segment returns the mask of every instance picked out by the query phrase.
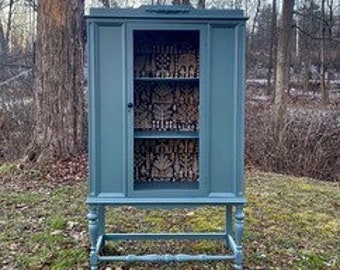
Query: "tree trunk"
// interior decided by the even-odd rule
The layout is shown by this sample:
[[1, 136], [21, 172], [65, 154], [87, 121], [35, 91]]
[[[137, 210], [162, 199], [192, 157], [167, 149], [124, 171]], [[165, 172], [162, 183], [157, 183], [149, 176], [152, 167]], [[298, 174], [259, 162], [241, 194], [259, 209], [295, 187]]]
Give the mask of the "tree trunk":
[[252, 27], [250, 35], [249, 42], [248, 40], [249, 48], [248, 46], [249, 50], [253, 49], [251, 48], [252, 38], [254, 37], [256, 26], [260, 12], [261, 4], [261, 0], [257, 0], [256, 12], [255, 13], [252, 25]]
[[[309, 59], [306, 56], [306, 60], [304, 61], [303, 72], [303, 90], [304, 94], [307, 94], [309, 90], [310, 86], [309, 79], [310, 81], [310, 75], [309, 68], [311, 64]], [[308, 54], [309, 56], [309, 53]]]
[[[313, 42], [310, 36], [304, 35], [301, 36], [302, 50], [301, 57], [303, 60], [303, 70], [302, 68], [303, 76], [303, 90], [304, 94], [306, 94], [311, 90], [310, 83], [311, 76], [310, 69], [312, 64], [311, 60], [312, 56], [311, 57], [313, 50], [314, 52], [313, 46]], [[307, 4], [305, 8], [308, 9], [306, 17], [308, 17], [309, 20], [307, 24], [301, 26], [304, 27], [304, 31], [308, 32], [308, 33], [312, 32], [312, 24], [313, 12], [311, 10], [314, 4], [313, 0], [312, 2], [311, 0], [309, 9], [308, 8]]]
[[[6, 44], [5, 36], [3, 26], [1, 20], [0, 22], [0, 56], [1, 58], [5, 56]], [[0, 61], [1, 63], [3, 59], [1, 59]]]
[[175, 5], [182, 5], [180, 4], [185, 5], [191, 5], [190, 2], [190, 0], [172, 0], [172, 4]]
[[320, 84], [322, 99], [323, 104], [327, 104], [330, 102], [329, 97], [329, 92], [327, 86], [326, 88], [325, 75], [325, 26], [325, 0], [321, 0], [321, 10], [320, 31], [321, 36], [320, 43]]
[[6, 42], [6, 48], [5, 52], [8, 52], [9, 48], [10, 40], [10, 36], [12, 24], [12, 20], [13, 10], [14, 0], [10, 0], [9, 3], [8, 10], [8, 14], [6, 30], [5, 40]]
[[105, 8], [110, 8], [110, 1], [108, 0], [100, 0], [102, 4], [103, 4]]
[[[267, 82], [267, 95], [269, 95], [273, 92], [272, 89], [271, 78], [272, 80], [272, 74], [275, 73], [276, 59], [277, 38], [277, 15], [276, 4], [276, 0], [273, 0], [272, 3], [271, 25], [271, 37], [270, 44], [269, 59], [268, 63]], [[275, 84], [275, 78], [274, 80], [274, 86]]]
[[27, 159], [40, 162], [61, 158], [66, 158], [83, 150], [85, 146], [84, 141], [85, 136], [84, 131], [86, 121], [84, 110], [84, 72], [83, 68], [84, 60], [84, 26], [83, 22], [84, 4], [84, 0], [41, 0], [38, 4], [37, 26], [36, 63], [35, 92], [35, 123], [33, 135], [33, 140], [27, 151]]
[[286, 110], [285, 93], [289, 87], [289, 83], [290, 53], [289, 48], [292, 30], [292, 20], [293, 14], [294, 0], [284, 0], [283, 3], [281, 20], [279, 26], [279, 36], [277, 52], [277, 60], [275, 92], [274, 107], [274, 133], [276, 137], [278, 143], [281, 142], [281, 136], [280, 135], [284, 126]]
[[205, 9], [206, 7], [206, 1], [204, 0], [198, 0], [197, 7], [197, 8], [201, 9]]
[[256, 25], [258, 21], [258, 17], [260, 13], [261, 4], [261, 0], [257, 0], [256, 12], [255, 13], [252, 24], [251, 31], [249, 35], [247, 35], [247, 48], [246, 55], [248, 60], [246, 63], [246, 71], [247, 73], [250, 69], [251, 65], [254, 60], [251, 53], [253, 50], [253, 40], [255, 33]]

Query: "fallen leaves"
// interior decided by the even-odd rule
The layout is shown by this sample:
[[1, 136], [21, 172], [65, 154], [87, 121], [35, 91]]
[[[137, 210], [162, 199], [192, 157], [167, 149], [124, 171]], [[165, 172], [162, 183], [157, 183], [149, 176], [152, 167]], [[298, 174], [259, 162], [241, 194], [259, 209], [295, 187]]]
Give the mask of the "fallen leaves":
[[[89, 240], [86, 216], [87, 210], [85, 200], [87, 192], [86, 188], [87, 166], [86, 157], [80, 157], [76, 159], [62, 161], [40, 168], [31, 168], [27, 165], [20, 169], [11, 166], [10, 175], [2, 174], [0, 180], [0, 269], [88, 269], [89, 253]], [[304, 178], [298, 178], [275, 174], [264, 173], [253, 170], [247, 177], [247, 200], [244, 243], [245, 269], [252, 270], [272, 269], [331, 270], [340, 269], [339, 257], [340, 227], [338, 208], [340, 199], [339, 188], [329, 183], [324, 183]], [[211, 207], [167, 210], [163, 209], [145, 209], [130, 207], [120, 207], [113, 209], [108, 208], [106, 228], [108, 232], [211, 231], [219, 231], [224, 230], [225, 208]], [[109, 254], [148, 253], [162, 252], [166, 253], [201, 252], [213, 253], [224, 251], [221, 242], [193, 242], [187, 241], [135, 242], [121, 242], [108, 243], [105, 249]], [[102, 265], [101, 270], [184, 269], [204, 269], [215, 270], [226, 269], [226, 263], [195, 263], [162, 265], [158, 264], [136, 264], [130, 265], [121, 263]]]

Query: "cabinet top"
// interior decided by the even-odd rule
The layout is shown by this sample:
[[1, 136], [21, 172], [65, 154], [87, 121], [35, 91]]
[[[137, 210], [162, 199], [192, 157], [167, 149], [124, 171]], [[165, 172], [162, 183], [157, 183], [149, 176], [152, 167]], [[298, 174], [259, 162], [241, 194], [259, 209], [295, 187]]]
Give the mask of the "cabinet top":
[[168, 19], [187, 20], [185, 19], [196, 20], [246, 20], [243, 10], [233, 9], [208, 10], [204, 9], [196, 9], [190, 6], [184, 5], [144, 5], [137, 9], [131, 8], [122, 9], [118, 8], [100, 8], [90, 9], [90, 13], [87, 17], [88, 19], [95, 18], [103, 18], [126, 19]]

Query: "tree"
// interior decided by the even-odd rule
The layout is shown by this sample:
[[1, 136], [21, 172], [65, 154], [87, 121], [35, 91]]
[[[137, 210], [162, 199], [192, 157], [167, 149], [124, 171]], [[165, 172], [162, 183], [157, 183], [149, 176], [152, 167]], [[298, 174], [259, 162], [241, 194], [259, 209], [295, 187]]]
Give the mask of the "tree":
[[26, 159], [37, 161], [44, 161], [56, 158], [66, 158], [83, 150], [86, 139], [85, 129], [84, 88], [83, 56], [84, 48], [84, 26], [83, 22], [84, 0], [39, 0], [38, 5], [37, 24], [35, 90], [35, 123], [32, 142], [28, 148]]
[[6, 44], [5, 36], [3, 26], [1, 20], [0, 21], [0, 56], [3, 56], [5, 54]]
[[256, 62], [254, 59], [252, 52], [253, 52], [254, 44], [255, 43], [254, 40], [255, 36], [256, 28], [260, 28], [258, 26], [259, 13], [260, 15], [261, 9], [261, 0], [257, 0], [257, 2], [255, 14], [252, 22], [251, 31], [247, 37], [247, 53], [246, 51], [248, 61], [247, 62], [247, 69], [246, 67], [247, 73], [249, 69], [250, 71], [250, 66], [251, 62]]
[[282, 131], [285, 117], [286, 107], [285, 100], [284, 96], [289, 87], [290, 52], [289, 48], [291, 38], [292, 28], [293, 9], [294, 5], [294, 0], [283, 0], [282, 15], [279, 25], [279, 35], [277, 51], [276, 83], [275, 84], [274, 111], [274, 132], [278, 143], [282, 139], [280, 135]]
[[328, 89], [326, 88], [325, 77], [325, 36], [326, 38], [325, 31], [325, 19], [326, 21], [325, 14], [325, 0], [321, 0], [321, 10], [320, 31], [320, 37], [321, 35], [320, 44], [320, 83], [322, 98], [322, 100], [324, 104], [328, 104], [330, 102], [329, 93]]
[[172, 4], [175, 5], [182, 5], [180, 4], [185, 5], [191, 5], [190, 2], [190, 0], [172, 0]]
[[302, 66], [301, 70], [303, 74], [303, 90], [306, 92], [310, 91], [311, 67], [318, 65], [317, 53], [319, 50], [319, 42], [315, 38], [317, 37], [320, 30], [320, 24], [319, 20], [320, 16], [319, 6], [315, 2], [314, 0], [306, 0], [300, 8], [298, 8], [297, 12], [298, 16], [296, 26], [299, 37], [298, 44], [299, 50], [298, 54], [299, 56], [297, 60], [298, 63], [302, 62]]
[[[272, 86], [271, 81], [272, 73], [275, 72], [276, 57], [277, 39], [277, 17], [276, 0], [272, 0], [272, 4], [271, 25], [270, 33], [271, 41], [270, 39], [269, 58], [268, 62], [267, 81], [267, 94], [269, 95], [272, 91]], [[276, 77], [274, 75], [274, 86], [276, 82]]]
[[13, 8], [14, 4], [14, 0], [10, 0], [9, 3], [8, 11], [8, 15], [6, 31], [6, 35], [5, 37], [7, 49], [8, 49], [8, 45], [9, 43], [12, 23]]
[[198, 0], [197, 7], [197, 8], [204, 9], [206, 8], [206, 1], [204, 0]]

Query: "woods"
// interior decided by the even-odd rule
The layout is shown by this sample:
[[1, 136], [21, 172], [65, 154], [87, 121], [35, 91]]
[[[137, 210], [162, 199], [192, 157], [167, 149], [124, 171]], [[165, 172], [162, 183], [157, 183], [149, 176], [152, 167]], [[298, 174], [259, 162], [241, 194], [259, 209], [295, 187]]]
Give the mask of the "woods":
[[[173, 4], [189, 4], [198, 8], [243, 8], [250, 18], [247, 29], [247, 136], [246, 161], [249, 166], [258, 166], [264, 169], [336, 180], [339, 149], [339, 127], [336, 107], [339, 101], [339, 38], [340, 34], [339, 7], [333, 0], [307, 0], [296, 2], [289, 0], [283, 1], [283, 5], [275, 0], [269, 1], [212, 1], [203, 0], [196, 3], [187, 1], [173, 1]], [[135, 1], [89, 1], [75, 0], [69, 1], [1, 0], [0, 5], [0, 88], [1, 92], [0, 101], [0, 159], [5, 160], [23, 160], [27, 162], [36, 162], [51, 161], [70, 157], [86, 152], [87, 138], [87, 117], [85, 51], [84, 10], [93, 7], [136, 7], [140, 4]], [[306, 131], [311, 130], [302, 141], [297, 140], [294, 134]], [[172, 4], [165, 1], [151, 1], [143, 4]], [[307, 168], [306, 160], [315, 160], [313, 168]], [[259, 132], [260, 125], [271, 132]], [[304, 153], [295, 153], [299, 148], [306, 149]], [[309, 153], [305, 145], [309, 145]]]
[[277, 48], [277, 57], [275, 89], [274, 102], [274, 130], [275, 140], [279, 145], [282, 140], [282, 131], [285, 124], [286, 102], [284, 98], [285, 94], [289, 88], [289, 78], [290, 56], [289, 57], [290, 42], [292, 30], [292, 20], [293, 14], [294, 0], [284, 0], [282, 10], [282, 16], [279, 25], [279, 36]]
[[[335, 0], [142, 0], [0, 0], [0, 269], [233, 269], [340, 269], [339, 251], [340, 233], [339, 210], [340, 150], [340, 6]], [[145, 25], [134, 17], [121, 20], [135, 11], [127, 10], [124, 16], [113, 10], [118, 20], [102, 19], [108, 14], [107, 10], [94, 11], [89, 32], [85, 32], [84, 17], [91, 7], [112, 8], [138, 8], [141, 4], [154, 5], [174, 4], [187, 6], [170, 8], [146, 7], [141, 14], [151, 21]], [[249, 19], [245, 30], [245, 19], [242, 14], [242, 24], [237, 24], [237, 12], [231, 11], [228, 20], [203, 15], [202, 9], [215, 9], [243, 8]], [[247, 54], [245, 111], [243, 115], [243, 63], [243, 51]], [[192, 12], [190, 5], [202, 14], [201, 20], [189, 19], [180, 13]], [[235, 261], [230, 263], [206, 259], [218, 253]], [[178, 263], [195, 257], [202, 261]], [[243, 136], [243, 118], [245, 118], [245, 150]], [[147, 234], [146, 241], [134, 241]], [[168, 17], [168, 26], [159, 16]], [[246, 36], [247, 47], [240, 46]], [[87, 120], [89, 110], [91, 121], [89, 128]], [[88, 150], [88, 128], [90, 132], [90, 146]], [[203, 234], [203, 242], [194, 237]], [[182, 241], [187, 234], [192, 241]], [[129, 234], [126, 242], [121, 234]], [[116, 237], [122, 241], [108, 242]], [[224, 13], [214, 10], [215, 15]]]
[[84, 25], [83, 21], [84, 1], [80, 0], [68, 1], [39, 1], [37, 15], [37, 26], [35, 72], [35, 92], [34, 101], [35, 105], [33, 139], [27, 154], [29, 160], [43, 161], [64, 158], [81, 153], [85, 149], [86, 139], [85, 129], [86, 115], [85, 109], [84, 74], [83, 70], [84, 62]]

